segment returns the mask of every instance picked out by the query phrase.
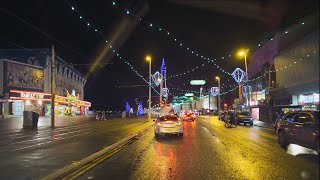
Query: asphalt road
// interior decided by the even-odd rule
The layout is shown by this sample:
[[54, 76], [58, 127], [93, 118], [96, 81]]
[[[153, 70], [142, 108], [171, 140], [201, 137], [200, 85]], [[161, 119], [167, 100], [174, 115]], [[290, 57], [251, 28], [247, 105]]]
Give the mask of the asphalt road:
[[183, 122], [185, 130], [183, 138], [177, 137], [165, 137], [158, 140], [155, 139], [153, 129], [148, 131], [133, 142], [129, 144], [120, 151], [103, 162], [85, 173], [78, 179], [129, 179], [140, 180], [177, 179], [185, 180], [216, 179], [305, 179], [319, 179], [319, 156], [314, 151], [295, 145], [290, 145], [287, 151], [279, 147], [275, 133], [271, 129], [267, 129], [259, 127], [239, 126], [235, 128], [225, 128], [222, 122], [218, 121], [216, 117], [207, 118], [203, 117], [194, 122]]
[[[70, 123], [60, 123], [60, 126], [54, 129], [47, 128], [31, 129], [17, 129], [4, 131], [9, 128], [2, 127], [3, 131], [0, 132], [0, 179], [38, 179], [47, 175], [65, 166], [82, 159], [95, 152], [124, 138], [145, 128], [150, 126], [153, 122], [147, 122], [145, 118], [127, 118], [109, 119], [105, 121], [98, 121], [88, 118], [87, 120], [83, 119], [79, 121], [75, 120], [70, 121]], [[63, 121], [68, 122], [68, 118]], [[8, 122], [0, 122], [3, 124]]]

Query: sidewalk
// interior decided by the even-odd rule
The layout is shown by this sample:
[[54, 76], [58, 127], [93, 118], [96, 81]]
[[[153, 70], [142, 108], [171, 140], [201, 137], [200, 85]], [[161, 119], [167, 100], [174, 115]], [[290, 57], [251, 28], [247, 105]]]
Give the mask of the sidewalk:
[[[22, 117], [12, 116], [0, 120], [0, 124], [2, 131], [0, 131], [0, 160], [0, 179], [38, 179], [58, 169], [81, 159], [128, 136], [136, 133], [147, 127], [149, 127], [155, 122], [151, 121], [146, 121], [146, 118], [116, 118], [103, 121], [89, 120], [88, 116], [82, 116], [88, 119], [85, 119], [80, 116], [68, 117], [57, 117], [57, 125], [61, 126], [53, 129], [49, 128], [50, 122], [50, 117], [42, 117], [42, 125], [43, 129], [22, 129]], [[6, 133], [4, 124], [8, 125], [11, 120], [14, 125], [10, 127], [13, 132]], [[63, 126], [66, 124], [65, 121], [70, 124]]]
[[[21, 130], [23, 127], [23, 116], [6, 115], [4, 118], [0, 119], [0, 132], [8, 131], [12, 132], [16, 132]], [[55, 127], [59, 127], [66, 126], [74, 124], [83, 123], [86, 121], [94, 120], [94, 116], [55, 116]], [[51, 125], [51, 117], [45, 116], [40, 116], [38, 122], [38, 129], [42, 129], [49, 128]]]

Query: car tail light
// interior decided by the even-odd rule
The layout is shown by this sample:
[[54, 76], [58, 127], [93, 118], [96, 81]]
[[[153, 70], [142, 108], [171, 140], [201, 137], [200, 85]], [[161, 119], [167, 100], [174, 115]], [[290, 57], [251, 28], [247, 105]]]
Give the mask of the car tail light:
[[181, 126], [183, 124], [181, 122], [177, 122], [176, 125]]
[[157, 124], [158, 126], [162, 126], [162, 125], [159, 121]]

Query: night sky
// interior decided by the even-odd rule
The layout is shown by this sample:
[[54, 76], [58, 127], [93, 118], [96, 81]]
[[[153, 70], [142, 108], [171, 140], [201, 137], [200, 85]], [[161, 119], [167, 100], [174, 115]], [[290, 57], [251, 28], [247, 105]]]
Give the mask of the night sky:
[[[207, 8], [198, 8], [196, 4], [184, 5], [170, 1], [161, 1], [127, 0], [116, 1], [116, 7], [110, 1], [44, 1], [40, 0], [28, 1], [11, 0], [0, 4], [0, 48], [50, 48], [54, 44], [58, 55], [68, 62], [75, 64], [92, 64], [101, 53], [107, 44], [100, 34], [94, 31], [96, 27], [106, 39], [113, 38], [124, 18], [131, 19], [125, 13], [128, 9], [132, 14], [137, 12], [147, 3], [149, 8], [145, 15], [136, 27], [132, 26], [132, 33], [121, 35], [123, 42], [119, 44], [119, 54], [127, 59], [136, 70], [144, 77], [148, 77], [148, 64], [144, 59], [146, 54], [152, 54], [153, 72], [160, 70], [161, 60], [165, 57], [168, 76], [181, 73], [199, 65], [199, 69], [192, 73], [179, 77], [168, 79], [168, 87], [171, 93], [179, 93], [179, 90], [170, 89], [172, 87], [188, 90], [198, 90], [199, 87], [190, 86], [190, 79], [206, 79], [207, 83], [204, 88], [209, 88], [217, 85], [214, 81], [214, 76], [221, 76], [221, 83], [229, 86], [235, 84], [234, 80], [202, 59], [179, 47], [164, 31], [160, 32], [154, 26], [162, 26], [187, 47], [194, 49], [199, 53], [208, 57], [218, 59], [216, 63], [230, 73], [237, 67], [244, 69], [244, 62], [235, 57], [236, 50], [243, 47], [248, 48], [252, 51], [257, 48], [258, 44], [271, 37], [273, 33], [299, 21], [303, 17], [318, 10], [318, 0], [274, 0], [264, 0], [258, 1], [248, 0], [242, 2], [257, 3], [262, 7], [258, 14], [273, 20], [271, 21], [261, 21], [254, 19], [255, 15], [250, 18], [228, 13], [232, 9], [238, 7], [230, 7], [225, 12]], [[85, 87], [85, 99], [92, 102], [95, 109], [103, 108], [108, 109], [123, 109], [125, 101], [133, 103], [135, 98], [139, 98], [145, 105], [148, 94], [148, 88], [143, 86], [134, 88], [120, 87], [134, 85], [147, 85], [144, 81], [133, 72], [128, 65], [116, 57], [108, 58], [113, 53], [109, 53], [102, 60], [100, 65], [90, 75], [88, 72], [90, 65], [75, 66], [79, 71], [88, 76], [88, 81]], [[237, 96], [237, 90], [222, 98], [229, 103]], [[85, 19], [79, 19], [79, 12]], [[146, 22], [152, 22], [153, 28]], [[71, 6], [75, 7], [75, 11], [71, 10]], [[104, 63], [113, 63], [105, 66]], [[232, 89], [226, 86], [225, 90]], [[89, 21], [90, 27], [86, 26]]]

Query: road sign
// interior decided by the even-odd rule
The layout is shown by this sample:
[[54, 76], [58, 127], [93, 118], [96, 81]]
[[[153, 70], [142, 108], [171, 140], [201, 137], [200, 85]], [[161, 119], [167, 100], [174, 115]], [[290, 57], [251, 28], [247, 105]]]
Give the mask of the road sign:
[[203, 85], [207, 82], [204, 80], [191, 80], [190, 83], [192, 85]]
[[194, 93], [186, 93], [185, 96], [190, 97], [194, 96]]

